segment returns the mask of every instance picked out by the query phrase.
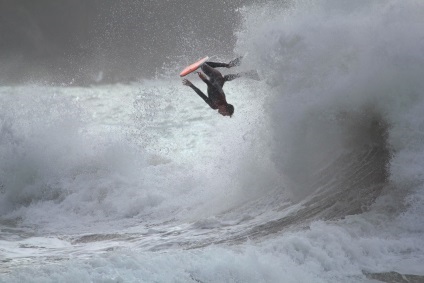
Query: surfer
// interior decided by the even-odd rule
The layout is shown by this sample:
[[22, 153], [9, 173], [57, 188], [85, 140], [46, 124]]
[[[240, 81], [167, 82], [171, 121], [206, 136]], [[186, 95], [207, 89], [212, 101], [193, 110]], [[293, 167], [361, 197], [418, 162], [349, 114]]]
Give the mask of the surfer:
[[[183, 84], [190, 87], [214, 110], [218, 109], [219, 113], [224, 116], [232, 116], [234, 112], [234, 106], [228, 103], [227, 103], [225, 94], [222, 88], [225, 82], [233, 80], [241, 76], [243, 74], [232, 74], [223, 76], [219, 71], [214, 68], [221, 67], [229, 68], [239, 66], [241, 61], [241, 56], [227, 63], [211, 62], [206, 62], [202, 64], [201, 68], [204, 73], [198, 72], [198, 77], [207, 84], [207, 96], [189, 81], [190, 80], [184, 79]], [[205, 77], [208, 76], [209, 78]]]

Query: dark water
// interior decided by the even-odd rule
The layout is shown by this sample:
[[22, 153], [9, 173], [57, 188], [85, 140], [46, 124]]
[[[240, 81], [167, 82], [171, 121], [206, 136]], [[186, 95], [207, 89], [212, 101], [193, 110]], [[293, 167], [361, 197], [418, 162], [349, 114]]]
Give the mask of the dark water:
[[234, 33], [240, 22], [240, 15], [236, 10], [251, 0], [221, 1], [196, 1], [192, 0], [182, 1], [175, 0], [165, 1], [140, 1], [132, 0], [118, 1], [108, 0], [104, 1], [96, 0], [45, 0], [41, 1], [23, 0], [0, 0], [0, 83], [7, 84], [31, 81], [52, 82], [64, 84], [84, 84], [102, 81], [106, 83], [125, 82], [140, 79], [140, 77], [154, 77], [157, 73], [161, 73], [163, 64], [168, 64], [185, 57], [189, 60], [208, 54], [223, 57], [232, 56], [236, 39]]

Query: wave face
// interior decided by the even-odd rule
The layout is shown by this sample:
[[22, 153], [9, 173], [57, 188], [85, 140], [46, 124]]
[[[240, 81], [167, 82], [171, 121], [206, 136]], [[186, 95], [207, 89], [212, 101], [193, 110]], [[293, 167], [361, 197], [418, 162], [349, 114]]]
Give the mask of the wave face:
[[[256, 6], [254, 10], [246, 9], [244, 29], [239, 32], [238, 52], [249, 52], [253, 64], [260, 67], [272, 88], [272, 96], [266, 109], [271, 115], [274, 142], [272, 154], [276, 165], [295, 187], [293, 193], [302, 197], [318, 188], [314, 185], [322, 176], [321, 170], [344, 178], [343, 166], [369, 167], [364, 171], [378, 170], [375, 182], [391, 184], [399, 191], [421, 191], [421, 168], [418, 160], [421, 155], [422, 121], [418, 113], [423, 106], [423, 26], [420, 20], [424, 6], [415, 0], [405, 4], [398, 1], [359, 3], [353, 4], [348, 1], [322, 1], [316, 4], [305, 1], [297, 1], [283, 8], [276, 5]], [[367, 155], [368, 151], [376, 153], [370, 165]], [[261, 15], [269, 15], [265, 21]]]
[[[236, 53], [246, 54], [242, 69], [256, 68], [263, 78], [261, 82], [242, 79], [225, 84], [226, 97], [236, 108], [234, 118], [224, 119], [210, 109], [178, 80], [146, 80], [139, 84], [71, 88], [32, 85], [0, 88], [0, 251], [4, 257], [0, 271], [0, 282], [55, 282], [59, 281], [130, 282], [367, 282], [374, 279], [390, 282], [395, 277], [422, 279], [424, 262], [424, 191], [423, 187], [424, 157], [424, 79], [424, 4], [419, 1], [324, 1], [257, 2], [238, 10], [243, 21], [237, 32]], [[192, 77], [194, 84], [204, 87]]]

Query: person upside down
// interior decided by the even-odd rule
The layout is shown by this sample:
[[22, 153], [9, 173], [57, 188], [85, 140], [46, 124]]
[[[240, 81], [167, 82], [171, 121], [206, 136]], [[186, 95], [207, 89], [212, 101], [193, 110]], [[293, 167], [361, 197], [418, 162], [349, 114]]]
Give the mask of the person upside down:
[[183, 84], [190, 87], [214, 110], [218, 109], [219, 113], [224, 116], [232, 116], [234, 112], [234, 106], [230, 104], [226, 101], [226, 97], [223, 88], [225, 82], [234, 80], [234, 79], [245, 75], [249, 76], [254, 79], [259, 79], [256, 71], [252, 72], [248, 72], [235, 74], [231, 74], [223, 76], [219, 71], [214, 68], [221, 67], [229, 68], [239, 66], [241, 61], [242, 56], [233, 60], [228, 63], [210, 62], [206, 62], [201, 66], [201, 70], [205, 73], [198, 72], [198, 75], [201, 80], [207, 84], [207, 96], [187, 79], [183, 79]]

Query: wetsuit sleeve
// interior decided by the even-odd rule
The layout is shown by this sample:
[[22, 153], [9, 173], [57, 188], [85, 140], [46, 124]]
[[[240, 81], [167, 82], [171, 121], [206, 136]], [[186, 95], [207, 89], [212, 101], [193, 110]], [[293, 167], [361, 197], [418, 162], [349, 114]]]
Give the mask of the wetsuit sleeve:
[[213, 105], [211, 99], [209, 98], [201, 91], [196, 87], [194, 85], [190, 85], [190, 86], [204, 101], [213, 109], [218, 109], [214, 106]]

